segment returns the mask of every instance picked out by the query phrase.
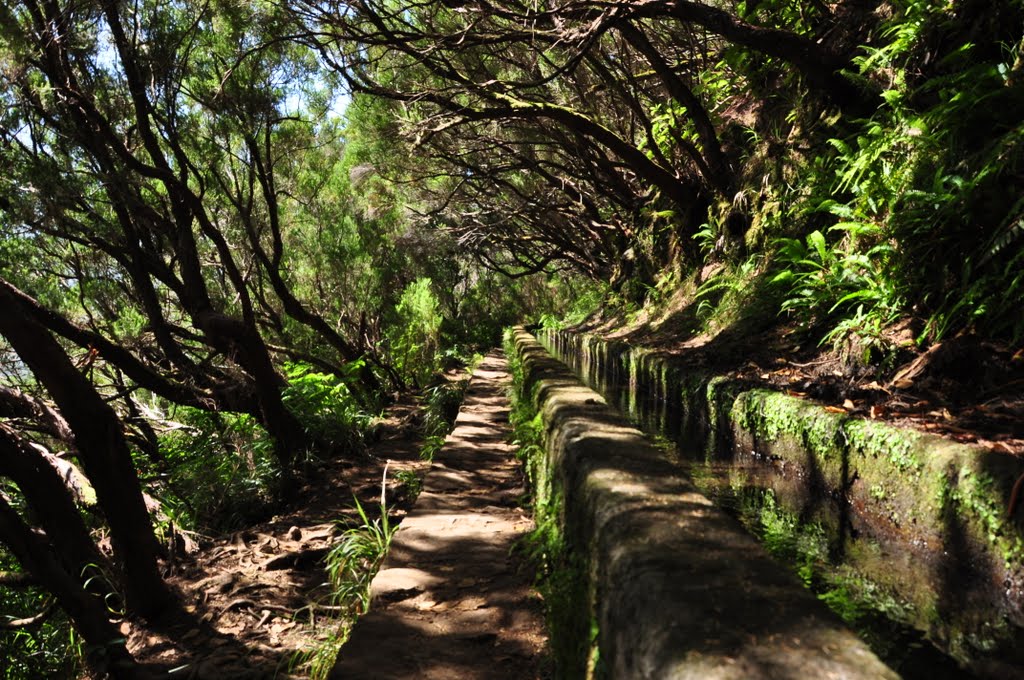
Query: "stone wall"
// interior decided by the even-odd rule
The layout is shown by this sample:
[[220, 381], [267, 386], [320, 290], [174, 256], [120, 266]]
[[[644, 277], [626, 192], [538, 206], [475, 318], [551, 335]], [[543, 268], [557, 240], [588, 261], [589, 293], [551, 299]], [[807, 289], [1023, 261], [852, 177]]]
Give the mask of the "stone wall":
[[833, 535], [842, 568], [851, 570], [898, 603], [907, 622], [983, 677], [1014, 677], [1024, 671], [1024, 507], [1012, 518], [1005, 514], [1011, 487], [1024, 470], [1024, 460], [924, 433], [833, 412], [806, 400], [718, 376], [686, 372], [651, 350], [564, 331], [547, 331], [541, 339], [590, 383], [603, 388], [619, 386], [619, 406], [680, 442], [691, 454], [733, 461], [739, 468], [758, 462], [776, 470], [780, 500], [805, 513], [809, 501], [816, 501], [815, 515]]
[[562, 498], [562, 523], [568, 548], [580, 558], [597, 632], [602, 674], [617, 680], [637, 678], [766, 679], [829, 677], [877, 679], [897, 677], [782, 565], [776, 563], [746, 531], [700, 493], [657, 448], [525, 331], [518, 330], [513, 341], [522, 367], [524, 393], [532, 396], [544, 420], [547, 458], [556, 492]]

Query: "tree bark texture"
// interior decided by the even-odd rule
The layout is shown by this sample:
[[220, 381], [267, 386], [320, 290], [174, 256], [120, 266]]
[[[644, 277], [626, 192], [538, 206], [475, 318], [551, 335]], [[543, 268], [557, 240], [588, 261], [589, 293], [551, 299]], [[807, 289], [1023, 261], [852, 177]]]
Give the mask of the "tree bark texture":
[[[98, 504], [106, 518], [116, 554], [123, 566], [128, 607], [133, 612], [147, 617], [158, 615], [171, 600], [171, 593], [158, 573], [157, 558], [160, 551], [143, 498], [141, 487], [118, 417], [85, 376], [78, 371], [65, 352], [45, 328], [29, 317], [0, 313], [0, 331], [37, 379], [48, 391], [74, 434], [76, 447], [85, 473], [96, 490]], [[16, 301], [6, 287], [0, 285], [0, 308], [16, 309]]]

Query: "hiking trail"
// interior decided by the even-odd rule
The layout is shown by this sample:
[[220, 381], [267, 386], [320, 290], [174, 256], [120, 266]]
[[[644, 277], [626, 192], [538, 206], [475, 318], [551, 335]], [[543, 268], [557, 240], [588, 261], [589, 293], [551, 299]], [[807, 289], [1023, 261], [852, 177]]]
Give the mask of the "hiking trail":
[[503, 355], [492, 351], [474, 373], [455, 426], [426, 476], [423, 490], [395, 536], [388, 555], [373, 582], [371, 610], [357, 622], [347, 643], [343, 646], [330, 677], [339, 680], [346, 678], [449, 680], [542, 678], [546, 635], [542, 602], [531, 585], [532, 571], [513, 550], [516, 542], [534, 528], [530, 514], [518, 504], [525, 491], [522, 472], [510, 442], [508, 386], [511, 381]]

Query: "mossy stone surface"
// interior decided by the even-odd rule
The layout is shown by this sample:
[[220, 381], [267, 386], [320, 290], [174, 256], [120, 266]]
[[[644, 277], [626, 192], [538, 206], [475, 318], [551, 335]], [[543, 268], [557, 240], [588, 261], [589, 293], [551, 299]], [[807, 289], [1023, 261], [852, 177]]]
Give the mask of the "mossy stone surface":
[[566, 541], [584, 562], [597, 633], [602, 672], [609, 678], [714, 678], [733, 679], [833, 677], [882, 679], [897, 677], [848, 628], [803, 586], [788, 569], [774, 560], [738, 523], [716, 507], [644, 435], [575, 378], [566, 366], [553, 359], [529, 334], [519, 330], [514, 341], [523, 367], [524, 393], [533, 393], [544, 420], [551, 478], [562, 498]]
[[[906, 622], [920, 629], [938, 645], [982, 674], [1024, 673], [1024, 507], [1008, 518], [1005, 511], [1014, 481], [1024, 473], [1024, 461], [1016, 457], [950, 441], [934, 435], [833, 412], [805, 399], [748, 385], [728, 377], [696, 373], [680, 369], [669, 358], [645, 349], [604, 342], [599, 338], [559, 331], [544, 337], [570, 365], [577, 365], [582, 354], [587, 354], [587, 381], [603, 387], [629, 387], [617, 400], [639, 421], [651, 424], [680, 442], [680, 449], [709, 460], [732, 460], [740, 467], [756, 462], [785, 471], [787, 478], [774, 485], [782, 506], [805, 516], [809, 498], [816, 499], [814, 517], [836, 533], [829, 538], [835, 553], [842, 555], [841, 568], [891, 594], [905, 605]], [[667, 414], [673, 414], [675, 422], [665, 423]]]

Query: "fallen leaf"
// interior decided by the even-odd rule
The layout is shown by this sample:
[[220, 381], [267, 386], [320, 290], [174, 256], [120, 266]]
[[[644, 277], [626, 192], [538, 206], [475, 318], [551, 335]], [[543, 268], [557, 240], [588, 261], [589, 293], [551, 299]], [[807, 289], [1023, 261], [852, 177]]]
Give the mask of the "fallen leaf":
[[833, 413], [845, 413], [847, 412], [844, 408], [835, 406], [828, 405], [823, 408], [827, 411]]
[[883, 405], [872, 405], [869, 410], [870, 418], [875, 419], [882, 418], [888, 413], [888, 409]]
[[849, 399], [845, 399], [843, 403], [843, 407], [846, 409], [850, 410], [854, 410], [856, 407], [853, 401]]

